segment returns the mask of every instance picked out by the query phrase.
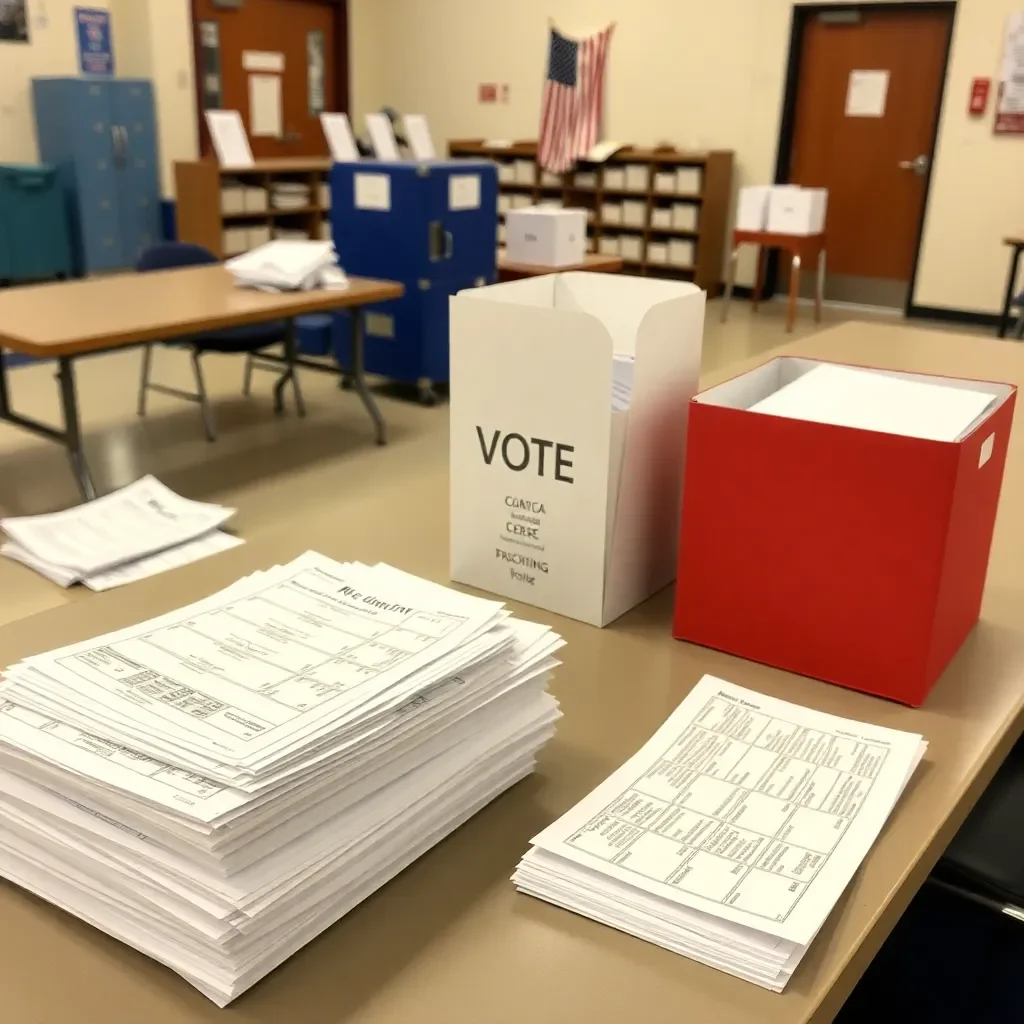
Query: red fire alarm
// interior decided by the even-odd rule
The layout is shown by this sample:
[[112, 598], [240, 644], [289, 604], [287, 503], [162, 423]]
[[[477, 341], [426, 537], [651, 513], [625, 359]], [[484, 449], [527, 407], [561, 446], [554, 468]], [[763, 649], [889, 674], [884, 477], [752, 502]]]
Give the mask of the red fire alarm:
[[972, 81], [969, 105], [969, 115], [974, 116], [982, 116], [986, 111], [991, 82], [990, 78], [975, 77]]

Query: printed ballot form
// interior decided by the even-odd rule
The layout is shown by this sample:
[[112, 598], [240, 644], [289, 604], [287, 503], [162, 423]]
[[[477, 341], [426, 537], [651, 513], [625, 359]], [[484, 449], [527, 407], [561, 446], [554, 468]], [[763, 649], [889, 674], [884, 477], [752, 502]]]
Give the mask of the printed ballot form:
[[71, 573], [73, 582], [196, 539], [218, 528], [235, 514], [235, 510], [219, 505], [193, 501], [178, 495], [152, 476], [147, 476], [126, 487], [92, 501], [56, 513], [27, 517], [13, 517], [0, 520], [0, 527], [17, 548], [15, 552], [4, 552], [12, 557], [22, 556]]
[[921, 736], [838, 718], [705, 676], [642, 749], [564, 816], [535, 837], [514, 878], [520, 889], [771, 988], [781, 989], [877, 837], [927, 747]]
[[689, 400], [697, 391], [706, 295], [692, 284], [572, 271], [462, 291], [451, 302], [451, 578], [602, 627], [674, 579]]
[[533, 772], [538, 751], [551, 737], [561, 712], [547, 688], [562, 640], [546, 626], [514, 619], [499, 603], [462, 594], [384, 565], [366, 566], [308, 553], [287, 565], [268, 568], [176, 612], [12, 665], [0, 674], [0, 875], [172, 968], [221, 1007], [229, 1003], [511, 785]]

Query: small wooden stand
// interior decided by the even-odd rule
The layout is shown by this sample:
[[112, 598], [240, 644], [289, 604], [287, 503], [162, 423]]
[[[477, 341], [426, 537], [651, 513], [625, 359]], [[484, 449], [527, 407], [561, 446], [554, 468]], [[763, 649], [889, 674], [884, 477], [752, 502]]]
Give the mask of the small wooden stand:
[[767, 249], [776, 248], [791, 254], [791, 266], [787, 312], [786, 331], [792, 331], [795, 321], [797, 300], [803, 263], [812, 259], [817, 260], [817, 275], [815, 297], [815, 321], [820, 323], [826, 265], [826, 237], [824, 233], [806, 236], [782, 234], [763, 231], [733, 230], [733, 246], [730, 258], [721, 318], [722, 322], [726, 321], [733, 292], [740, 248], [747, 244], [758, 246], [759, 250], [753, 297], [753, 309], [757, 310], [761, 298]]

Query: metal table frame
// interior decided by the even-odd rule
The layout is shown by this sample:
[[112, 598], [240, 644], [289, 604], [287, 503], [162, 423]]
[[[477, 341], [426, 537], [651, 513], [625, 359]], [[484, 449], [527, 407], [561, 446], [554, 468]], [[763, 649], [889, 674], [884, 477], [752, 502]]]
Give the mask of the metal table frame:
[[1012, 248], [1009, 271], [1005, 287], [1004, 298], [998, 324], [997, 337], [1001, 338], [1005, 337], [1009, 328], [1018, 272], [1022, 250], [1024, 250], [1024, 239], [1014, 238], [1004, 238], [1004, 243]]
[[[92, 500], [98, 495], [88, 467], [83, 446], [74, 369], [75, 361], [87, 355], [124, 350], [135, 346], [120, 345], [109, 348], [99, 348], [88, 353], [57, 356], [57, 374], [64, 425], [63, 430], [17, 413], [12, 408], [7, 365], [0, 355], [0, 423], [5, 422], [45, 439], [58, 443], [66, 449], [74, 477], [84, 500]], [[361, 305], [348, 306], [351, 316], [351, 366], [346, 369], [332, 367], [299, 357], [296, 352], [294, 326], [295, 317], [290, 317], [291, 326], [284, 356], [260, 353], [259, 359], [283, 364], [287, 367], [274, 386], [275, 409], [279, 412], [283, 409], [283, 390], [290, 381], [294, 383], [300, 416], [305, 413], [295, 373], [298, 366], [329, 372], [343, 373], [358, 394], [374, 425], [377, 444], [387, 444], [386, 423], [366, 383]], [[188, 331], [179, 336], [174, 335], [162, 340], [187, 342]], [[272, 320], [282, 319], [279, 315], [266, 317]]]

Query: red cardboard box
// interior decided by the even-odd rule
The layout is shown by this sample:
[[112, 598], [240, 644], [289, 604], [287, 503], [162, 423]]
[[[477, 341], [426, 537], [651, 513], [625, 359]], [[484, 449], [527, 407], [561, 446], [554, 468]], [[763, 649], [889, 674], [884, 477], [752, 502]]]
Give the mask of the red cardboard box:
[[929, 383], [957, 384], [992, 394], [998, 399], [959, 441], [941, 442], [753, 412], [750, 407], [819, 364], [816, 360], [782, 357], [695, 396], [690, 405], [681, 536], [673, 633], [675, 637], [914, 706], [920, 705], [978, 619], [1016, 395], [1013, 385], [983, 382], [958, 382], [916, 374], [891, 375]]

